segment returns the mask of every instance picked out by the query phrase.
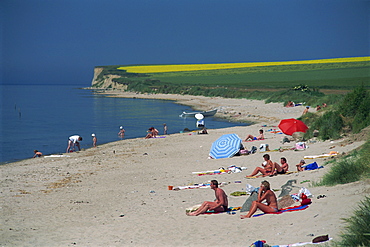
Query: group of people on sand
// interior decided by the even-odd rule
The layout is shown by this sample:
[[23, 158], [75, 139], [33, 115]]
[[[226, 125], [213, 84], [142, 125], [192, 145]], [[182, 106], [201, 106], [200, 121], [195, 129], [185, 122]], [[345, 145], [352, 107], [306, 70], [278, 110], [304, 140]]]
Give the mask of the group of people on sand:
[[[274, 176], [280, 174], [285, 174], [288, 172], [289, 166], [285, 157], [281, 157], [280, 160], [280, 165], [276, 162], [272, 162], [270, 159], [270, 155], [268, 154], [264, 154], [263, 156], [264, 162], [262, 163], [262, 167], [256, 167], [254, 171], [248, 176], [246, 177], [253, 177], [260, 173], [261, 173], [262, 176]], [[304, 171], [305, 160], [301, 160], [296, 166], [298, 172], [299, 171]]]
[[[274, 192], [270, 189], [270, 185], [268, 181], [263, 181], [260, 186], [258, 192], [258, 197], [256, 201], [253, 201], [248, 214], [241, 216], [241, 219], [249, 218], [259, 209], [266, 213], [271, 213], [278, 212], [277, 198]], [[204, 201], [201, 205], [197, 210], [193, 212], [187, 213], [188, 216], [197, 216], [204, 213], [208, 211], [212, 211], [216, 213], [228, 211], [228, 199], [225, 191], [218, 187], [218, 180], [212, 180], [210, 186], [215, 192], [215, 201]], [[266, 203], [262, 202], [266, 201]]]
[[[154, 138], [156, 138], [158, 136], [159, 132], [156, 128], [152, 127], [151, 127], [146, 131], [148, 132], [146, 136], [145, 135], [145, 139]], [[166, 135], [167, 135], [168, 129], [168, 127], [166, 123], [164, 123], [163, 126], [163, 134]]]
[[148, 132], [146, 136], [145, 135], [145, 139], [154, 138], [156, 138], [159, 133], [159, 132], [156, 128], [152, 127], [150, 127], [147, 132]]

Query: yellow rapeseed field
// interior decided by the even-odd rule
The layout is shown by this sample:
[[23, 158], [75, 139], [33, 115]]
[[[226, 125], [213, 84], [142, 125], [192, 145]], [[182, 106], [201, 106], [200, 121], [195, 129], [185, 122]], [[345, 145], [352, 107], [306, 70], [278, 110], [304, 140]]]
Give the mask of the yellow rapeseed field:
[[231, 63], [209, 64], [191, 64], [169, 65], [159, 65], [125, 66], [117, 68], [132, 73], [154, 73], [177, 72], [193, 71], [208, 70], [213, 70], [230, 69], [239, 68], [256, 67], [265, 66], [288, 65], [315, 64], [326, 63], [336, 63], [353, 62], [357, 62], [370, 61], [370, 56], [366, 57], [358, 57], [338, 58], [328, 59], [310, 60], [294, 61], [272, 62], [261, 62], [239, 63]]

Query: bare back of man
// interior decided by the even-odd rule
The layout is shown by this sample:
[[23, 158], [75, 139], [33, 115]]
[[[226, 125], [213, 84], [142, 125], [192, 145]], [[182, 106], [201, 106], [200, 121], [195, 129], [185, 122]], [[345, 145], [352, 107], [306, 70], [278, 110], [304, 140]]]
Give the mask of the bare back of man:
[[197, 216], [211, 210], [215, 212], [223, 212], [227, 210], [228, 208], [228, 201], [226, 193], [222, 189], [218, 188], [218, 185], [217, 180], [215, 183], [213, 179], [211, 182], [211, 188], [216, 191], [215, 192], [215, 197], [216, 197], [215, 201], [211, 202], [212, 201], [207, 201], [203, 202], [201, 206], [195, 211], [190, 213], [187, 213], [188, 216]]

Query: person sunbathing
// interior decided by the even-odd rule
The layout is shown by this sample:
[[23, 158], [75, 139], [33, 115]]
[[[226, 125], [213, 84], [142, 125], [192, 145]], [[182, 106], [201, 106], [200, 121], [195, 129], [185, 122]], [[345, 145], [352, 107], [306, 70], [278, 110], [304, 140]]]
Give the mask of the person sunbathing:
[[248, 177], [252, 177], [258, 174], [260, 172], [264, 176], [274, 175], [273, 174], [274, 169], [273, 171], [274, 164], [270, 159], [270, 158], [269, 154], [264, 154], [263, 157], [265, 161], [262, 164], [263, 168], [259, 167], [256, 167], [254, 171], [253, 171], [251, 175], [247, 176]]
[[305, 165], [305, 160], [301, 160], [299, 164], [296, 165], [297, 169], [298, 172], [303, 171], [304, 171], [304, 169], [303, 165]]
[[294, 107], [295, 106], [294, 102], [290, 101], [288, 101], [288, 104], [287, 102], [286, 107]]
[[288, 171], [289, 167], [289, 166], [285, 157], [281, 157], [280, 161], [281, 165], [281, 167], [278, 163], [274, 162], [273, 165], [272, 170], [274, 175], [280, 174], [284, 174]]
[[248, 141], [249, 139], [252, 140], [264, 140], [264, 136], [263, 131], [264, 133], [263, 129], [260, 129], [259, 132], [261, 134], [256, 137], [252, 136], [253, 135], [248, 135], [245, 139], [244, 141]]
[[213, 210], [215, 212], [224, 212], [228, 210], [228, 201], [226, 193], [222, 189], [218, 188], [218, 181], [216, 180], [211, 180], [211, 185], [210, 183], [211, 189], [215, 190], [215, 194], [216, 200], [212, 202], [211, 201], [207, 201], [203, 202], [201, 206], [195, 211], [190, 213], [187, 213], [188, 216], [197, 216], [206, 212], [209, 210]]
[[[249, 211], [247, 215], [241, 215], [241, 219], [248, 218], [249, 218], [259, 209], [265, 213], [271, 213], [278, 212], [277, 199], [275, 193], [270, 189], [270, 185], [268, 181], [262, 181], [258, 193], [258, 199], [255, 201], [253, 201]], [[267, 204], [262, 203], [265, 199]]]

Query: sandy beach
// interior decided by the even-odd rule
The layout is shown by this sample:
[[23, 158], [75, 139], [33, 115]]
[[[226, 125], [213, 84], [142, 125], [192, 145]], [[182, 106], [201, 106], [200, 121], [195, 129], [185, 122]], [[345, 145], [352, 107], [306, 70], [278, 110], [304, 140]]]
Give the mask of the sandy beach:
[[[329, 170], [330, 164], [321, 169], [271, 177], [247, 179], [247, 175], [263, 162], [262, 154], [269, 153], [272, 161], [279, 162], [280, 157], [286, 157], [291, 171], [296, 171], [295, 165], [306, 156], [320, 155], [335, 151], [341, 155], [323, 158], [306, 159], [307, 164], [315, 161], [321, 166], [328, 160], [337, 158], [362, 145], [364, 140], [352, 136], [341, 140], [308, 143], [308, 148], [301, 151], [288, 150], [295, 146], [295, 142], [282, 144], [283, 134], [273, 133], [281, 119], [299, 117], [304, 110], [303, 106], [286, 108], [280, 103], [267, 104], [257, 100], [213, 98], [198, 96], [166, 95], [143, 95], [119, 92], [108, 92], [112, 97], [126, 97], [171, 99], [199, 110], [219, 109], [217, 116], [232, 120], [256, 122], [251, 126], [209, 130], [209, 135], [197, 135], [193, 133], [181, 133], [169, 135], [164, 138], [148, 139], [141, 138], [114, 142], [60, 157], [44, 157], [25, 160], [0, 166], [1, 182], [1, 211], [0, 246], [248, 246], [254, 242], [263, 239], [270, 245], [284, 245], [311, 241], [314, 237], [327, 234], [336, 241], [344, 225], [342, 219], [350, 216], [357, 205], [370, 191], [370, 181], [363, 181], [330, 187], [312, 187], [311, 182], [317, 182]], [[245, 191], [247, 183], [257, 188], [263, 180], [268, 180], [272, 188], [277, 190], [289, 180], [294, 180], [291, 193], [296, 193], [305, 186], [312, 194], [312, 203], [306, 210], [276, 214], [272, 214], [240, 220], [240, 210], [233, 214], [223, 213], [190, 217], [185, 214], [186, 208], [214, 199], [214, 191], [208, 188], [168, 190], [168, 186], [184, 186], [208, 182], [213, 179], [226, 183], [222, 187], [229, 197], [229, 207], [240, 207], [249, 196], [230, 196], [233, 191]], [[258, 151], [254, 154], [222, 159], [208, 159], [212, 143], [223, 134], [235, 133], [243, 140], [248, 134], [257, 135], [261, 127], [265, 132], [265, 141], [243, 142], [246, 149], [268, 143], [271, 151], [263, 153]], [[226, 168], [232, 165], [248, 168], [240, 173], [198, 176], [192, 172], [216, 170], [222, 167]], [[283, 152], [272, 150], [283, 148]], [[317, 199], [320, 194], [323, 198]]]

